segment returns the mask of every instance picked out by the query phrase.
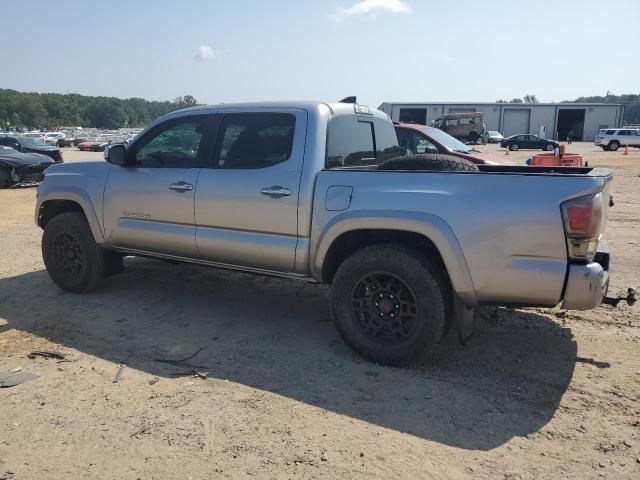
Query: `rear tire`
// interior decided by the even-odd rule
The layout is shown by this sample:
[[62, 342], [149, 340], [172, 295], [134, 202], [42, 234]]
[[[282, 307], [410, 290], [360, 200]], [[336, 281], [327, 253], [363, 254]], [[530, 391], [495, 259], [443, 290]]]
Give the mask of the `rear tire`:
[[103, 262], [102, 253], [96, 244], [89, 226], [84, 216], [76, 211], [57, 215], [48, 222], [44, 230], [42, 241], [42, 254], [47, 271], [54, 282], [65, 291], [76, 293], [88, 292], [97, 288], [103, 277]]
[[611, 151], [616, 151], [619, 149], [620, 145], [621, 144], [617, 141], [611, 141], [608, 146]]
[[363, 248], [346, 259], [339, 268], [333, 280], [331, 292], [331, 308], [336, 327], [345, 342], [353, 349], [369, 361], [387, 365], [404, 366], [412, 364], [433, 348], [443, 335], [449, 310], [448, 299], [448, 286], [433, 264], [416, 250], [400, 244], [381, 244]]
[[378, 166], [378, 170], [384, 170], [389, 171], [398, 170], [417, 171], [421, 170], [432, 171], [460, 171], [475, 172], [479, 171], [478, 167], [472, 162], [462, 158], [447, 154], [417, 154], [393, 158], [383, 162]]

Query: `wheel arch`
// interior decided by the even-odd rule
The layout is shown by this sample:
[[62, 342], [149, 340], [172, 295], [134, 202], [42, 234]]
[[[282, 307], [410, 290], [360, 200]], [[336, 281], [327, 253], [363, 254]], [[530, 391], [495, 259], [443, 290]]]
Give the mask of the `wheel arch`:
[[48, 195], [38, 198], [38, 202], [36, 208], [36, 223], [40, 228], [44, 229], [49, 221], [58, 214], [69, 212], [81, 212], [85, 217], [97, 244], [105, 243], [104, 236], [99, 224], [97, 215], [90, 199], [86, 193], [81, 191], [70, 190], [68, 191], [56, 191], [54, 195]]
[[469, 269], [457, 239], [448, 224], [440, 217], [428, 213], [393, 211], [375, 211], [359, 212], [344, 212], [333, 218], [325, 227], [316, 242], [312, 242], [312, 251], [316, 252], [312, 262], [312, 275], [315, 279], [324, 283], [330, 283], [339, 266], [350, 254], [368, 245], [379, 243], [398, 243], [407, 244], [429, 253], [443, 268], [447, 275], [453, 290], [467, 306], [475, 306], [477, 301]]

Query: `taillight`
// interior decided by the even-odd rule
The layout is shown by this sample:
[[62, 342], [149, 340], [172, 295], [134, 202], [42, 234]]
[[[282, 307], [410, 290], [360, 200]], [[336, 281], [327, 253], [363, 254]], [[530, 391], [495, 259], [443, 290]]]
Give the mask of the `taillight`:
[[567, 240], [568, 254], [571, 259], [590, 262], [594, 258], [603, 233], [605, 222], [605, 211], [602, 194], [600, 193], [569, 200], [563, 203], [561, 207]]

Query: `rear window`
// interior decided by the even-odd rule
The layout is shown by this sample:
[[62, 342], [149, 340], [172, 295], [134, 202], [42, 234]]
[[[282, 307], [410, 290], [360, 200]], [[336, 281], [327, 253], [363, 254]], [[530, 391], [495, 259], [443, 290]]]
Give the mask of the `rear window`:
[[388, 159], [402, 155], [402, 151], [399, 147], [397, 137], [392, 123], [378, 118], [361, 118], [354, 115], [335, 116], [329, 123], [328, 130], [326, 168], [337, 168], [367, 166], [376, 166]]

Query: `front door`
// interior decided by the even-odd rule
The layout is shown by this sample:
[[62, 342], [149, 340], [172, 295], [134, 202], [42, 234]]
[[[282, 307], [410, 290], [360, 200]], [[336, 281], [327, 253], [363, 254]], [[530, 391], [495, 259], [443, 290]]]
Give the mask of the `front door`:
[[223, 111], [211, 168], [202, 169], [196, 192], [196, 238], [200, 259], [228, 265], [253, 267], [278, 272], [293, 272], [294, 266], [297, 235], [299, 185], [302, 171], [307, 123], [306, 111], [288, 109], [267, 112]]
[[201, 165], [209, 160], [211, 140], [206, 134], [209, 128], [210, 117], [203, 114], [181, 117], [164, 122], [147, 132], [127, 150], [125, 166], [112, 166], [106, 184], [104, 195], [104, 224], [108, 244], [128, 250], [191, 257], [197, 256], [195, 240], [194, 201], [195, 189]]

